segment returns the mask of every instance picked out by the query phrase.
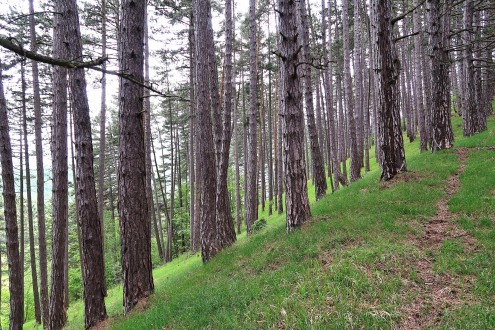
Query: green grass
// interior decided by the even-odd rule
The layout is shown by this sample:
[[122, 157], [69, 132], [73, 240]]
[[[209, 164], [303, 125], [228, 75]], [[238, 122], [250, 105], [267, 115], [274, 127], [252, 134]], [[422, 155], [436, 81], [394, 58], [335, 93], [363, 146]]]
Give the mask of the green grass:
[[[284, 215], [268, 215], [266, 210], [259, 215], [268, 221], [267, 227], [251, 237], [240, 236], [234, 246], [221, 252], [213, 261], [203, 265], [199, 256], [183, 256], [154, 271], [155, 293], [151, 296], [146, 311], [122, 316], [122, 289], [111, 289], [106, 302], [112, 329], [252, 329], [284, 327], [288, 329], [337, 329], [350, 328], [391, 329], [404, 317], [403, 307], [412, 301], [414, 293], [407, 283], [418, 281], [417, 271], [411, 267], [411, 261], [425, 254], [411, 243], [411, 238], [422, 234], [422, 226], [436, 211], [436, 202], [443, 196], [448, 177], [454, 174], [460, 165], [454, 150], [419, 154], [418, 143], [405, 144], [409, 171], [391, 184], [380, 183], [378, 166], [373, 162], [372, 171], [363, 175], [363, 179], [319, 201], [314, 202], [314, 188], [310, 187], [312, 219], [300, 230], [286, 235]], [[435, 256], [434, 271], [445, 272], [471, 280], [473, 284], [466, 293], [466, 303], [446, 311], [438, 327], [465, 329], [495, 328], [495, 155], [495, 151], [472, 149], [466, 169], [461, 178], [461, 187], [450, 203], [451, 210], [459, 213], [458, 225], [475, 237], [479, 248], [468, 251], [461, 240], [446, 240]], [[457, 147], [495, 146], [495, 120], [491, 118], [488, 131], [467, 139], [459, 134], [460, 118], [453, 118]], [[68, 329], [83, 329], [83, 305], [80, 301], [70, 306]], [[30, 322], [25, 328], [30, 329], [34, 326]]]

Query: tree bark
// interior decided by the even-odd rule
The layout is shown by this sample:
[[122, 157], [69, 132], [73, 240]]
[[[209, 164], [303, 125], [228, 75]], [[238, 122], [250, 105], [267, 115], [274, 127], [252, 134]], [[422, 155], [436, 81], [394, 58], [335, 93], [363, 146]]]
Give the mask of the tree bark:
[[[99, 171], [98, 184], [98, 213], [101, 223], [102, 245], [102, 250], [105, 251], [104, 246], [105, 241], [104, 232], [105, 234], [104, 225], [104, 200], [105, 180], [104, 182], [105, 174], [105, 159], [106, 137], [105, 125], [106, 123], [106, 73], [103, 71], [101, 81], [101, 93], [100, 116], [100, 133], [99, 156], [98, 173]], [[106, 23], [107, 15], [106, 0], [102, 0], [101, 5], [101, 12], [102, 18], [101, 22], [102, 28], [102, 57], [106, 57], [107, 41]], [[106, 71], [106, 61], [102, 65], [102, 69]]]
[[352, 87], [352, 79], [350, 67], [351, 58], [350, 56], [349, 25], [348, 0], [342, 0], [343, 41], [344, 63], [344, 82], [346, 106], [347, 124], [349, 133], [350, 165], [350, 181], [353, 182], [357, 180], [361, 177], [360, 171], [361, 165], [359, 159], [359, 153], [357, 140], [356, 123], [354, 111], [354, 103]]
[[[421, 44], [422, 38], [422, 33], [420, 33], [414, 37], [414, 49], [415, 83], [416, 88], [415, 99], [415, 105], [418, 116], [418, 123], [420, 135], [420, 151], [423, 152], [428, 149], [428, 136], [425, 118], [424, 99], [424, 87], [422, 83], [423, 81], [423, 70], [421, 58], [422, 56]], [[418, 7], [413, 13], [413, 31], [421, 31], [422, 29], [420, 18], [420, 13], [419, 0], [413, 0], [413, 6]]]
[[[337, 130], [337, 126], [335, 122], [335, 117], [333, 103], [333, 68], [332, 63], [333, 59], [332, 54], [332, 35], [331, 24], [327, 24], [326, 18], [324, 14], [325, 12], [325, 0], [322, 0], [322, 18], [323, 58], [325, 63], [328, 63], [328, 70], [325, 70], [323, 74], [324, 89], [326, 108], [326, 112], [329, 126], [327, 131], [330, 151], [331, 149], [331, 165], [334, 178], [334, 190], [338, 190], [339, 184], [343, 185], [347, 185], [347, 179], [342, 173], [339, 168], [337, 142], [336, 132]], [[328, 42], [326, 37], [328, 30]]]
[[26, 85], [25, 78], [24, 65], [23, 63], [21, 68], [22, 82], [23, 106], [22, 120], [24, 143], [24, 149], [26, 176], [27, 203], [28, 223], [28, 229], [30, 249], [30, 261], [32, 282], [33, 296], [35, 312], [35, 320], [37, 324], [41, 324], [41, 310], [38, 286], [38, 279], [36, 263], [35, 242], [34, 233], [32, 201], [31, 186], [31, 177], [29, 157], [29, 148], [27, 136], [28, 134], [27, 126], [26, 103]]
[[[67, 315], [65, 305], [65, 272], [64, 267], [67, 257], [66, 253], [68, 221], [68, 173], [67, 124], [67, 68], [54, 66], [53, 71], [53, 115], [52, 138], [52, 174], [53, 178], [52, 189], [52, 215], [53, 219], [52, 230], [52, 250], [51, 283], [48, 328], [55, 330], [62, 329], [66, 322]], [[60, 59], [70, 59], [70, 51], [66, 44], [69, 29], [66, 15], [54, 14], [53, 56]], [[54, 11], [58, 13], [65, 13], [64, 1], [55, 1]]]
[[[124, 298], [124, 310], [126, 314], [142, 299], [148, 297], [153, 291], [154, 287], [152, 275], [151, 250], [151, 235], [146, 194], [146, 160], [144, 140], [143, 92], [142, 87], [120, 78], [119, 83], [120, 133], [119, 146], [120, 156], [119, 179], [119, 211], [121, 239], [121, 250]], [[121, 5], [122, 15], [120, 30], [121, 43], [120, 52], [120, 70], [125, 72], [139, 82], [143, 83], [143, 44], [146, 1], [142, 0], [123, 0]]]
[[258, 217], [257, 186], [257, 138], [257, 59], [256, 42], [257, 38], [256, 19], [256, 13], [255, 0], [249, 0], [249, 48], [250, 70], [250, 102], [248, 126], [249, 124], [247, 159], [247, 175], [246, 180], [247, 184], [245, 210], [245, 218], [248, 234], [251, 234], [251, 226]]
[[406, 170], [406, 165], [400, 121], [398, 93], [399, 62], [397, 58], [394, 44], [392, 38], [392, 5], [390, 0], [372, 0], [371, 5], [371, 20], [373, 44], [372, 54], [373, 60], [373, 67], [378, 87], [377, 93], [378, 111], [378, 135], [380, 136], [379, 147], [383, 155], [380, 163], [382, 170], [381, 179], [386, 181], [391, 179], [396, 175]]
[[[74, 127], [76, 158], [76, 178], [77, 182], [76, 201], [78, 205], [79, 219], [82, 231], [83, 269], [83, 290], [85, 310], [85, 327], [88, 329], [106, 318], [106, 311], [104, 301], [105, 293], [105, 272], [102, 229], [102, 220], [99, 216], [95, 185], [93, 148], [88, 98], [86, 92], [86, 82], [84, 69], [74, 69], [69, 71], [69, 82], [73, 105]], [[82, 47], [77, 4], [75, 0], [62, 0], [63, 15], [66, 19], [68, 30], [67, 37], [64, 41], [69, 50], [70, 58], [82, 58]]]
[[23, 324], [24, 306], [23, 279], [23, 275], [20, 261], [17, 216], [15, 196], [15, 189], [14, 174], [12, 158], [12, 150], [6, 100], [4, 94], [4, 90], [2, 78], [2, 73], [0, 68], [0, 153], [3, 193], [6, 240], [9, 280], [10, 306], [9, 329], [22, 329]]
[[298, 4], [299, 20], [299, 33], [301, 37], [302, 46], [300, 54], [300, 62], [308, 64], [299, 65], [299, 74], [304, 85], [304, 98], [306, 106], [307, 124], [312, 163], [312, 169], [315, 188], [315, 194], [317, 201], [326, 195], [327, 186], [323, 156], [321, 151], [315, 119], [313, 97], [312, 71], [310, 66], [311, 58], [308, 21], [306, 7], [306, 2], [301, 0]]
[[216, 211], [218, 231], [218, 241], [221, 248], [229, 246], [235, 242], [236, 236], [234, 224], [230, 208], [230, 201], [228, 193], [228, 176], [229, 158], [231, 139], [231, 129], [232, 121], [231, 116], [234, 96], [233, 79], [233, 42], [234, 36], [232, 15], [232, 0], [225, 0], [225, 27], [226, 31], [225, 51], [223, 100], [224, 102], [222, 118], [222, 134], [220, 146], [220, 154], [218, 167], [217, 182]]
[[309, 218], [310, 214], [307, 186], [307, 179], [304, 160], [304, 123], [301, 86], [297, 70], [299, 64], [298, 55], [300, 48], [300, 43], [297, 24], [297, 5], [295, 0], [278, 0], [278, 10], [280, 17], [280, 51], [282, 62], [281, 70], [283, 79], [283, 97], [284, 101], [283, 122], [283, 135], [286, 193], [286, 226], [288, 232], [300, 226]]
[[[38, 231], [39, 256], [40, 274], [40, 296], [41, 310], [43, 326], [46, 327], [48, 318], [49, 310], [47, 270], [47, 257], [45, 220], [44, 191], [44, 175], [43, 158], [42, 123], [40, 92], [38, 63], [35, 61], [31, 61], [32, 67], [33, 104], [34, 105], [35, 127], [36, 160], [37, 180], [36, 184], [37, 188], [37, 209]], [[33, 0], [29, 0], [30, 47], [31, 51], [36, 52], [37, 48], [34, 14], [34, 7]]]
[[431, 145], [432, 152], [451, 147], [454, 138], [450, 116], [451, 110], [451, 101], [449, 72], [450, 60], [448, 51], [449, 45], [450, 21], [450, 0], [428, 0], [429, 7], [430, 37], [430, 47], [432, 94], [431, 122], [432, 126]]
[[189, 110], [190, 114], [189, 119], [189, 171], [190, 193], [190, 208], [189, 212], [190, 220], [190, 249], [192, 253], [196, 252], [199, 248], [199, 243], [196, 239], [195, 221], [196, 217], [196, 203], [195, 201], [197, 192], [196, 189], [196, 175], [195, 152], [195, 146], [196, 134], [195, 129], [196, 125], [195, 114], [195, 70], [194, 66], [195, 42], [194, 15], [192, 12], [190, 16], [189, 37], [189, 64], [190, 68], [189, 77], [189, 85], [190, 103]]
[[220, 248], [217, 241], [216, 210], [216, 190], [211, 188], [216, 186], [216, 176], [215, 151], [213, 137], [210, 106], [208, 58], [201, 53], [208, 47], [208, 26], [210, 6], [210, 1], [204, 1], [196, 0], [196, 67], [196, 97], [196, 110], [198, 122], [199, 144], [199, 155], [198, 166], [201, 167], [201, 199], [202, 203], [201, 214], [201, 231], [202, 261], [206, 262], [212, 259], [218, 252]]

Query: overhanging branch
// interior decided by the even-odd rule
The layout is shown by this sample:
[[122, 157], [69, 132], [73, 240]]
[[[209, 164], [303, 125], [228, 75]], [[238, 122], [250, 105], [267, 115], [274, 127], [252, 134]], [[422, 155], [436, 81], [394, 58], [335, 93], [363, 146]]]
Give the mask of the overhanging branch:
[[11, 38], [7, 38], [3, 36], [0, 36], [0, 46], [1, 46], [23, 57], [36, 61], [59, 66], [72, 69], [85, 68], [89, 68], [103, 64], [108, 58], [99, 58], [95, 60], [84, 62], [75, 61], [58, 59], [36, 53], [25, 49], [21, 46], [16, 44], [11, 41]]

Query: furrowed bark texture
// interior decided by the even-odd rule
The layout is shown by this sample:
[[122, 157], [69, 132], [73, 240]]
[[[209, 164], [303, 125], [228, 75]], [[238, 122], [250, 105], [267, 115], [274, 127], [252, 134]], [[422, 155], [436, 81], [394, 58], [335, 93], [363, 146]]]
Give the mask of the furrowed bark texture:
[[7, 254], [9, 278], [10, 307], [9, 328], [13, 330], [22, 329], [23, 322], [24, 308], [23, 277], [20, 260], [19, 247], [17, 216], [15, 194], [14, 169], [13, 171], [12, 152], [9, 124], [7, 113], [7, 106], [4, 92], [1, 68], [0, 71], [0, 157], [2, 172], [3, 195]]
[[373, 68], [375, 72], [375, 81], [378, 87], [377, 94], [378, 111], [377, 118], [378, 123], [379, 147], [383, 154], [380, 163], [382, 170], [381, 180], [391, 180], [396, 174], [406, 171], [406, 165], [400, 121], [398, 90], [399, 62], [397, 58], [394, 44], [392, 38], [392, 5], [390, 0], [371, 0], [371, 20], [373, 44], [372, 54], [373, 60]]
[[327, 188], [323, 156], [321, 151], [315, 119], [313, 97], [312, 71], [309, 63], [311, 62], [308, 20], [305, 1], [301, 0], [298, 4], [299, 18], [299, 34], [301, 37], [302, 47], [300, 53], [300, 62], [309, 64], [300, 65], [298, 69], [304, 83], [304, 99], [306, 104], [307, 124], [310, 146], [312, 162], [312, 168], [317, 200], [325, 196]]
[[226, 247], [232, 245], [236, 239], [235, 229], [230, 207], [230, 201], [228, 189], [228, 175], [229, 159], [231, 139], [231, 129], [233, 98], [233, 86], [232, 82], [233, 78], [233, 31], [232, 8], [232, 0], [225, 0], [225, 26], [226, 32], [225, 51], [223, 100], [224, 104], [222, 118], [222, 133], [220, 143], [220, 154], [218, 160], [217, 188], [216, 205], [218, 233], [218, 240], [221, 247]]
[[[39, 75], [38, 63], [35, 61], [31, 61], [32, 67], [33, 107], [34, 105], [35, 125], [36, 164], [37, 196], [38, 237], [39, 251], [40, 281], [40, 297], [42, 320], [44, 326], [46, 326], [49, 312], [47, 266], [47, 257], [45, 219], [44, 192], [44, 177], [43, 156], [42, 125], [41, 102], [40, 96]], [[37, 45], [34, 16], [34, 7], [33, 0], [29, 0], [30, 47], [31, 51], [37, 52]]]
[[283, 81], [283, 88], [282, 95], [284, 100], [283, 123], [283, 139], [286, 192], [286, 226], [288, 232], [300, 226], [310, 217], [309, 203], [307, 191], [307, 178], [304, 159], [304, 124], [301, 85], [297, 70], [299, 47], [300, 43], [297, 25], [297, 5], [295, 0], [278, 0], [278, 7], [280, 18], [280, 52], [282, 59], [281, 69]]
[[210, 1], [206, 1], [196, 0], [196, 100], [196, 113], [198, 121], [198, 139], [199, 137], [198, 161], [197, 165], [201, 170], [201, 206], [200, 210], [201, 226], [201, 235], [202, 257], [203, 262], [207, 262], [215, 256], [219, 250], [217, 239], [216, 214], [216, 175], [215, 152], [213, 138], [211, 114], [209, 90], [209, 74], [208, 57], [202, 54], [208, 45], [208, 34], [207, 30], [208, 26]]
[[351, 61], [350, 53], [349, 20], [348, 6], [349, 6], [348, 0], [342, 0], [343, 32], [344, 69], [344, 85], [345, 91], [347, 123], [348, 127], [350, 147], [350, 181], [353, 182], [357, 180], [361, 177], [360, 170], [362, 161], [359, 160], [360, 154], [358, 149], [356, 119], [355, 121], [354, 108], [354, 95], [352, 87], [352, 79], [350, 67]]
[[245, 210], [245, 219], [248, 233], [251, 233], [251, 227], [258, 215], [257, 188], [257, 115], [257, 53], [256, 49], [257, 31], [255, 16], [256, 12], [255, 4], [256, 0], [250, 0], [249, 13], [249, 47], [250, 69], [250, 96], [249, 117], [247, 161], [247, 175], [246, 180], [247, 184]]
[[[119, 81], [119, 99], [120, 115], [119, 119], [120, 133], [119, 150], [120, 154], [119, 181], [119, 209], [121, 240], [121, 252], [124, 299], [124, 312], [128, 313], [140, 300], [149, 296], [153, 291], [154, 287], [152, 275], [151, 250], [151, 230], [148, 214], [148, 206], [146, 196], [146, 173], [144, 136], [143, 93], [142, 87], [122, 78]], [[121, 5], [122, 15], [120, 30], [121, 45], [120, 50], [120, 70], [127, 73], [139, 82], [143, 83], [143, 66], [144, 58], [143, 54], [145, 7], [147, 2], [143, 0], [123, 0]]]
[[[91, 130], [91, 123], [88, 99], [86, 92], [86, 83], [84, 69], [74, 69], [69, 71], [69, 82], [73, 105], [74, 127], [76, 158], [76, 177], [77, 185], [76, 198], [79, 222], [81, 226], [83, 263], [83, 291], [85, 310], [85, 328], [90, 328], [106, 318], [106, 312], [104, 300], [105, 294], [105, 273], [101, 219], [98, 213], [98, 205], [96, 196], [93, 149]], [[75, 0], [62, 0], [64, 9], [63, 14], [66, 18], [69, 28], [68, 38], [65, 43], [69, 46], [70, 58], [82, 58], [82, 51], [81, 36], [79, 25], [78, 8]]]
[[449, 41], [448, 36], [450, 32], [450, 16], [448, 12], [450, 0], [428, 0], [430, 20], [430, 48], [432, 92], [431, 129], [431, 146], [432, 152], [443, 149], [450, 148], [454, 139], [450, 116], [451, 108], [450, 81], [449, 72], [450, 60], [448, 51], [449, 45]]
[[[60, 330], [65, 324], [67, 316], [65, 304], [65, 272], [64, 268], [67, 256], [66, 252], [68, 220], [68, 167], [67, 128], [67, 69], [55, 66], [53, 70], [53, 101], [52, 146], [52, 173], [53, 177], [52, 190], [52, 215], [53, 219], [52, 244], [51, 288], [50, 293], [48, 329]], [[60, 59], [68, 59], [70, 55], [69, 50], [66, 44], [67, 40], [68, 26], [66, 15], [54, 14], [53, 56]], [[55, 1], [54, 11], [61, 14], [66, 11], [63, 1]]]

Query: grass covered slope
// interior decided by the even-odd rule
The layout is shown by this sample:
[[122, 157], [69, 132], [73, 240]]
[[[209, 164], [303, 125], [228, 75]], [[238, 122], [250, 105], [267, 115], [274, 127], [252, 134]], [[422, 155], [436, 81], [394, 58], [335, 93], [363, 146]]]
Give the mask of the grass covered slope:
[[[419, 154], [417, 143], [407, 144], [406, 153], [409, 171], [388, 183], [380, 183], [377, 165], [359, 181], [311, 205], [312, 219], [302, 229], [286, 235], [284, 215], [260, 215], [268, 220], [267, 228], [249, 238], [243, 234], [234, 246], [222, 252], [212, 261], [204, 266], [198, 256], [182, 257], [154, 271], [155, 291], [144, 309], [138, 309], [126, 317], [122, 316], [122, 288], [110, 290], [106, 303], [111, 320], [105, 325], [112, 329], [258, 329], [262, 328], [295, 329], [390, 328], [405, 327], [415, 307], [415, 297], [424, 297], [425, 302], [418, 311], [426, 316], [435, 308], [439, 311], [428, 325], [437, 328], [495, 328], [495, 150], [477, 148], [495, 145], [495, 120], [491, 118], [488, 131], [468, 139], [461, 138], [460, 119], [455, 117], [456, 146], [470, 147], [464, 171], [459, 175], [460, 185], [454, 195], [448, 197], [449, 210], [454, 214], [448, 225], [464, 234], [445, 236], [438, 249], [426, 247], [416, 243], [426, 234], [425, 227], [437, 213], [437, 202], [444, 197], [450, 178], [458, 172], [461, 164], [455, 150]], [[449, 289], [449, 300], [439, 302], [429, 297], [429, 288], [417, 266], [425, 259], [432, 260], [431, 271], [437, 277], [448, 276], [457, 284]], [[70, 307], [68, 329], [83, 329], [82, 302]]]

